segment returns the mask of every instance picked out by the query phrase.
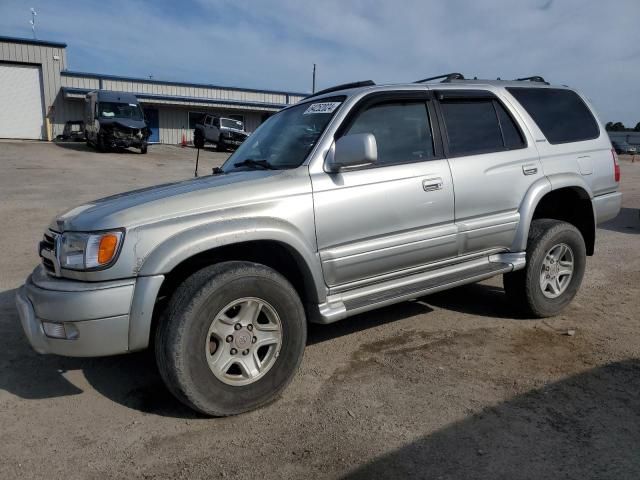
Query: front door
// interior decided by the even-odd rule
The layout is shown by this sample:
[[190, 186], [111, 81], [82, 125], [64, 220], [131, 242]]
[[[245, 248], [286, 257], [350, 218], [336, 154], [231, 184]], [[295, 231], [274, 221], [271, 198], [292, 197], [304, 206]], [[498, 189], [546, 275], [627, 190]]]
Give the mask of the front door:
[[159, 114], [157, 109], [153, 108], [144, 108], [144, 114], [147, 125], [151, 131], [151, 135], [148, 141], [150, 143], [159, 143]]
[[454, 218], [454, 191], [447, 159], [443, 158], [439, 139], [433, 132], [434, 109], [427, 92], [414, 92], [420, 95], [388, 94], [366, 98], [356, 107], [357, 113], [347, 118], [338, 136], [359, 133], [372, 133], [376, 138], [379, 162], [375, 165], [354, 170], [331, 173], [320, 172], [312, 174], [318, 246], [326, 282], [331, 287], [349, 288], [408, 273], [408, 269], [418, 268], [436, 260], [453, 257], [457, 254]]

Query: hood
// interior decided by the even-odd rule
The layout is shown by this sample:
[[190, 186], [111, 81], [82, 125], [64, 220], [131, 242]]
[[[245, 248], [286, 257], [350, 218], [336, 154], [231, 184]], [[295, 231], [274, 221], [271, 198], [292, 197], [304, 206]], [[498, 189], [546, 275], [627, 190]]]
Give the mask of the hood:
[[287, 170], [258, 170], [233, 172], [221, 175], [202, 177], [135, 190], [103, 198], [74, 208], [56, 217], [49, 227], [55, 231], [93, 231], [135, 226], [152, 223], [165, 219], [204, 212], [252, 200], [247, 197], [263, 195], [274, 196], [278, 191], [278, 176], [287, 174]]
[[99, 121], [101, 126], [117, 126], [132, 129], [144, 129], [147, 125], [144, 120], [139, 120], [119, 118], [115, 118], [111, 119], [107, 118], [100, 118]]

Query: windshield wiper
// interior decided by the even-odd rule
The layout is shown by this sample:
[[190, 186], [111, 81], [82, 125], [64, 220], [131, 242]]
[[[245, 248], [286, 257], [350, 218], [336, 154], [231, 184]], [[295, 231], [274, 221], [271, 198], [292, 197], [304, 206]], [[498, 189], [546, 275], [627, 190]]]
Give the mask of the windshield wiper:
[[260, 168], [266, 170], [271, 170], [275, 169], [268, 161], [264, 160], [257, 160], [249, 158], [239, 162], [234, 163], [234, 167], [240, 167], [245, 166], [251, 168]]

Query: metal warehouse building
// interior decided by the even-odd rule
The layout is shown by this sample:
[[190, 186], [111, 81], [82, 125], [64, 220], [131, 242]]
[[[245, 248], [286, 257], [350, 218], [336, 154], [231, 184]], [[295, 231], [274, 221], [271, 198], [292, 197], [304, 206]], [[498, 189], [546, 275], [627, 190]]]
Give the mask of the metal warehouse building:
[[301, 100], [307, 94], [290, 92], [217, 86], [205, 84], [173, 82], [71, 71], [67, 70], [66, 44], [60, 43], [0, 36], [0, 134], [0, 138], [34, 139], [51, 140], [62, 133], [66, 121], [83, 120], [84, 96], [90, 91], [99, 89], [134, 93], [144, 109], [146, 118], [152, 131], [151, 142], [176, 144], [180, 142], [183, 132], [190, 141], [195, 123], [204, 113], [212, 113], [242, 120], [247, 130], [252, 131], [272, 113]]

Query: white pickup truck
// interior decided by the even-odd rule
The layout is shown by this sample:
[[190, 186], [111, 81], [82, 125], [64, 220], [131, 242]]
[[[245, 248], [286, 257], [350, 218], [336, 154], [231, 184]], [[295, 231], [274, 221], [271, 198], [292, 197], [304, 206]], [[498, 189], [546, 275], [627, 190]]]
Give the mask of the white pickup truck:
[[196, 124], [194, 132], [194, 143], [196, 146], [200, 145], [204, 146], [205, 143], [214, 144], [218, 150], [222, 151], [231, 150], [235, 150], [249, 135], [244, 129], [244, 125], [241, 121], [229, 118], [220, 117], [216, 117], [212, 115], [204, 115], [200, 122]]

